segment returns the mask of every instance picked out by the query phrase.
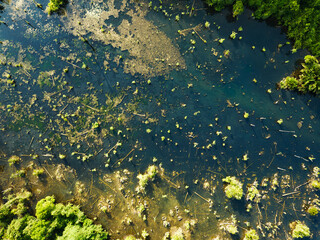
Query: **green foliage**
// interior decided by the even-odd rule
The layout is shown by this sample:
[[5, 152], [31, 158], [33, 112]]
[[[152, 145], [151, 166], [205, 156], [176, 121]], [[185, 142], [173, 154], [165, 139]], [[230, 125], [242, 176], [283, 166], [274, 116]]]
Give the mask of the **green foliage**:
[[148, 185], [149, 181], [154, 181], [155, 177], [158, 172], [158, 168], [154, 165], [150, 165], [152, 166], [149, 166], [145, 173], [146, 174], [140, 174], [136, 177], [139, 179], [139, 183], [138, 192], [144, 192], [147, 185]]
[[15, 155], [11, 156], [8, 160], [9, 166], [16, 164], [21, 162], [21, 158], [18, 156]]
[[295, 238], [299, 238], [310, 237], [310, 230], [308, 226], [307, 226], [303, 223], [299, 221], [297, 221], [291, 224], [292, 228], [293, 226], [292, 231], [292, 237]]
[[318, 207], [317, 207], [313, 205], [311, 205], [307, 210], [307, 211], [311, 216], [315, 216], [318, 215], [319, 211]]
[[233, 176], [232, 177], [228, 176], [227, 177], [222, 179], [222, 181], [228, 183], [224, 190], [227, 197], [230, 198], [234, 198], [238, 200], [240, 200], [241, 199], [243, 195], [243, 191], [242, 186], [243, 184]]
[[172, 234], [171, 239], [172, 240], [183, 240], [185, 239], [183, 233], [182, 229], [180, 228]]
[[67, 0], [50, 0], [49, 4], [48, 2], [47, 10], [49, 15], [60, 10], [60, 8], [67, 4]]
[[4, 237], [4, 239], [21, 240], [27, 240], [31, 238], [27, 236], [23, 233], [23, 229], [25, 228], [32, 217], [28, 216], [24, 216], [24, 217], [16, 219], [13, 219], [8, 227]]
[[311, 183], [311, 185], [313, 188], [320, 189], [320, 182], [317, 180], [313, 180]]
[[251, 201], [255, 200], [257, 202], [259, 201], [259, 197], [261, 196], [258, 189], [257, 188], [257, 184], [258, 186], [257, 182], [253, 182], [255, 183], [253, 184], [249, 187], [248, 188], [246, 198], [247, 201]]
[[316, 58], [316, 57], [310, 55], [306, 55], [304, 59], [305, 61], [302, 65], [303, 68], [300, 71], [298, 76], [296, 77], [292, 77], [290, 76], [283, 79], [280, 83], [280, 87], [283, 89], [296, 90], [304, 93], [309, 92], [317, 94], [320, 94], [320, 66], [319, 62]]
[[92, 220], [88, 219], [86, 219], [83, 224], [82, 226], [76, 225], [68, 224], [64, 230], [63, 235], [57, 238], [57, 240], [74, 240], [91, 239], [100, 240], [107, 239], [108, 233], [104, 232], [101, 226], [102, 225], [96, 225], [92, 224]]
[[226, 7], [227, 6], [233, 4], [235, 0], [206, 0], [206, 3], [211, 7], [213, 7], [216, 11], [220, 11]]
[[136, 240], [136, 238], [132, 235], [130, 235], [124, 238], [126, 239], [123, 240]]
[[259, 234], [258, 236], [257, 232], [253, 229], [246, 231], [245, 236], [243, 240], [258, 240], [259, 238]]
[[237, 0], [235, 4], [233, 6], [233, 17], [236, 17], [241, 14], [244, 10], [243, 2], [241, 0]]
[[56, 204], [53, 196], [48, 196], [37, 203], [35, 217], [27, 214], [25, 203], [31, 196], [29, 192], [23, 192], [23, 191], [15, 195], [9, 195], [6, 203], [0, 206], [0, 238], [11, 240], [53, 240], [57, 239], [62, 240], [66, 239], [75, 240], [95, 239], [98, 240], [107, 239], [108, 233], [102, 229], [101, 225], [94, 225], [92, 221], [86, 217], [79, 207], [71, 204], [65, 205], [60, 203]]

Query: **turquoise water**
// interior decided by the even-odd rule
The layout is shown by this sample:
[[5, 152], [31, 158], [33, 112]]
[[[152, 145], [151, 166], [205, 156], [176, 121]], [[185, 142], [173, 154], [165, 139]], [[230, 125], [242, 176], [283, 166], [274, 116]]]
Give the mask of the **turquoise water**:
[[[63, 14], [49, 16], [31, 2], [20, 1], [2, 5], [6, 8], [1, 15], [0, 38], [2, 51], [0, 113], [2, 164], [6, 166], [7, 156], [14, 154], [24, 157], [24, 168], [31, 160], [42, 166], [62, 163], [76, 170], [78, 180], [99, 189], [83, 207], [94, 210], [99, 197], [110, 191], [99, 179], [127, 168], [132, 173], [123, 191], [125, 196], [138, 202], [142, 199], [149, 201], [148, 223], [134, 219], [135, 227], [118, 224], [123, 216], [133, 214], [122, 196], [115, 194], [114, 210], [108, 216], [99, 214], [98, 219], [116, 236], [122, 237], [128, 234], [136, 234], [146, 227], [153, 239], [160, 239], [165, 232], [180, 227], [185, 222], [172, 219], [171, 229], [162, 227], [157, 234], [151, 229], [163, 224], [160, 216], [168, 216], [168, 211], [176, 206], [191, 211], [184, 218], [197, 219], [198, 225], [193, 234], [184, 230], [188, 239], [209, 239], [218, 235], [227, 239], [231, 236], [221, 230], [221, 221], [233, 215], [237, 217], [240, 234], [234, 238], [238, 240], [249, 226], [257, 230], [260, 224], [259, 237], [284, 239], [290, 231], [289, 222], [299, 219], [311, 227], [315, 237], [318, 230], [317, 221], [306, 214], [305, 209], [317, 195], [308, 185], [313, 167], [318, 166], [319, 150], [319, 101], [317, 97], [278, 90], [276, 84], [284, 77], [292, 73], [307, 52], [302, 50], [292, 53], [292, 46], [281, 29], [252, 19], [250, 10], [246, 10], [237, 21], [230, 21], [230, 12], [213, 13], [198, 1], [191, 16], [185, 5], [191, 6], [193, 1], [181, 1], [172, 5], [164, 3], [161, 10], [159, 3], [154, 2], [151, 10], [144, 1], [132, 3], [107, 1], [94, 1], [90, 3], [78, 1], [69, 4]], [[247, 201], [228, 200], [223, 191], [222, 177], [235, 176], [246, 186], [257, 180], [262, 198], [258, 205], [254, 203], [250, 213], [246, 212]], [[136, 176], [152, 164], [163, 167], [165, 174], [160, 176], [145, 196], [135, 195]], [[61, 201], [76, 198], [75, 202], [81, 202], [73, 192], [74, 181], [60, 191], [50, 189], [49, 193], [59, 194]], [[277, 173], [280, 185], [275, 191], [260, 185], [263, 179], [274, 179]], [[234, 40], [229, 37], [232, 31], [238, 32]], [[9, 183], [2, 179], [2, 190]], [[111, 188], [118, 189], [119, 185], [110, 183]], [[103, 12], [107, 12], [111, 17], [104, 19]], [[288, 196], [301, 184], [298, 192]], [[207, 20], [210, 24], [209, 28], [203, 27]], [[131, 36], [132, 42], [125, 42]], [[129, 24], [127, 33], [125, 22]], [[179, 14], [179, 21], [174, 20]], [[46, 2], [38, 1], [45, 6]]]

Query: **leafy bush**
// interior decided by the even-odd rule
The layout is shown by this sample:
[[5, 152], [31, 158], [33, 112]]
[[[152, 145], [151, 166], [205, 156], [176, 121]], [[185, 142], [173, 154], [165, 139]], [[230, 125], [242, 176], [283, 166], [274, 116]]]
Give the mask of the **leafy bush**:
[[86, 217], [79, 207], [71, 204], [66, 205], [60, 204], [62, 203], [55, 204], [55, 198], [52, 196], [48, 196], [37, 203], [36, 208], [35, 217], [26, 213], [26, 202], [32, 195], [26, 191], [22, 191], [21, 193], [8, 196], [8, 201], [0, 206], [0, 238], [10, 240], [52, 240], [62, 240], [66, 239], [71, 240], [78, 240], [93, 239], [100, 240], [107, 239], [108, 233], [102, 229], [101, 225], [94, 225], [92, 221]]
[[309, 92], [315, 93], [316, 94], [320, 94], [320, 66], [319, 62], [316, 58], [316, 57], [310, 55], [306, 55], [304, 59], [305, 61], [302, 65], [303, 68], [300, 71], [298, 76], [296, 77], [292, 77], [290, 76], [283, 79], [280, 83], [280, 87], [284, 89], [295, 90], [297, 90], [304, 93]]

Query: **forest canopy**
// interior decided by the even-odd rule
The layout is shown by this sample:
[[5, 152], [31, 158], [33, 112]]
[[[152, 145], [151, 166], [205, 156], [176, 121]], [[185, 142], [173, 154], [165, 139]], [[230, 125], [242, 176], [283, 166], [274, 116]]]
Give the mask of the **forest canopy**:
[[92, 220], [88, 219], [79, 208], [80, 207], [70, 204], [64, 205], [60, 203], [55, 203], [55, 199], [52, 195], [42, 199], [37, 203], [36, 208], [35, 216], [29, 214], [28, 204], [32, 194], [27, 191], [23, 190], [16, 194], [11, 194], [6, 198], [6, 202], [0, 205], [0, 238], [10, 240], [41, 240], [45, 239], [48, 240], [81, 239], [91, 239], [102, 240], [108, 238], [108, 233], [102, 229], [102, 225], [95, 225]]

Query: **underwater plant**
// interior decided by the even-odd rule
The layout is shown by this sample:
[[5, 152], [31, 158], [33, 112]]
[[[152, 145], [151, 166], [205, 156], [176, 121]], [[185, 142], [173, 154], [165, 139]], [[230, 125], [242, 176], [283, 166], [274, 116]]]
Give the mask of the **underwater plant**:
[[154, 181], [155, 177], [158, 172], [158, 168], [154, 165], [150, 165], [152, 166], [149, 166], [145, 173], [146, 174], [140, 174], [136, 177], [139, 179], [139, 185], [137, 189], [138, 192], [145, 192], [145, 189], [148, 184], [150, 181]]
[[311, 205], [307, 210], [307, 211], [311, 216], [315, 216], [318, 215], [319, 211], [319, 208], [313, 205]]
[[248, 187], [247, 191], [246, 200], [248, 201], [252, 201], [259, 202], [260, 200], [261, 195], [260, 194], [258, 188], [257, 190], [258, 182], [256, 181], [249, 187]]
[[243, 240], [257, 240], [259, 239], [259, 235], [257, 234], [256, 230], [252, 229], [247, 231], [246, 230], [245, 236]]
[[13, 155], [8, 159], [9, 166], [12, 166], [13, 165], [21, 162], [21, 158], [19, 156]]
[[237, 234], [239, 233], [237, 225], [236, 226], [237, 221], [235, 215], [232, 215], [230, 219], [223, 220], [220, 224], [220, 229], [224, 230], [228, 232], [233, 235]]
[[292, 237], [295, 238], [299, 238], [310, 237], [310, 230], [308, 226], [307, 226], [303, 223], [299, 221], [294, 221], [296, 222], [290, 223], [290, 227], [292, 231]]
[[227, 177], [222, 179], [222, 181], [228, 183], [224, 190], [227, 197], [230, 198], [234, 198], [238, 200], [240, 200], [241, 199], [243, 195], [243, 191], [242, 186], [243, 184], [233, 176], [227, 176]]
[[183, 233], [182, 229], [180, 227], [178, 230], [173, 233], [170, 239], [173, 240], [183, 240], [185, 239]]
[[126, 236], [124, 240], [136, 240], [136, 238], [132, 235], [128, 235], [130, 236]]
[[317, 180], [313, 180], [311, 183], [311, 185], [313, 188], [320, 189], [320, 182]]

